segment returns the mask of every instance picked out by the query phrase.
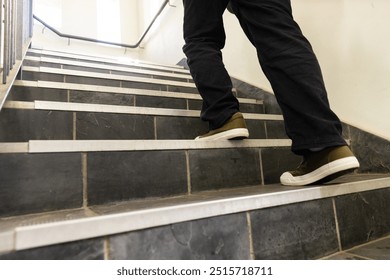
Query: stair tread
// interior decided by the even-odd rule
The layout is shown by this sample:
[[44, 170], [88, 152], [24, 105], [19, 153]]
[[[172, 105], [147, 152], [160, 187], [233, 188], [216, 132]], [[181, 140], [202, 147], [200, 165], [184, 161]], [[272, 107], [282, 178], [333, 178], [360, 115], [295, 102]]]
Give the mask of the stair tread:
[[341, 177], [324, 185], [315, 185], [308, 187], [286, 187], [279, 184], [218, 191], [211, 191], [178, 197], [138, 201], [86, 208], [5, 218], [0, 218], [0, 251], [19, 250], [90, 238], [176, 223], [186, 221], [259, 209], [279, 206], [292, 203], [297, 203], [317, 199], [321, 199], [390, 187], [390, 176], [382, 174], [355, 174]]
[[[63, 111], [95, 112], [104, 113], [133, 114], [163, 116], [192, 117], [200, 118], [200, 111], [196, 110], [179, 109], [144, 107], [133, 106], [115, 105], [98, 104], [86, 103], [66, 102], [35, 100], [34, 102], [24, 101], [8, 101], [4, 104], [4, 108], [13, 109], [31, 109], [40, 110]], [[283, 121], [283, 115], [270, 114], [248, 113], [243, 113], [244, 118], [249, 120], [266, 120]]]
[[92, 78], [112, 80], [126, 81], [131, 82], [148, 83], [152, 84], [167, 85], [176, 86], [190, 88], [197, 88], [193, 82], [181, 82], [172, 80], [168, 80], [149, 78], [138, 77], [126, 75], [110, 74], [86, 71], [61, 69], [57, 68], [44, 67], [24, 66], [23, 71], [43, 73], [51, 74], [64, 75], [83, 77]]
[[28, 142], [0, 143], [0, 153], [43, 153], [66, 152], [82, 152], [105, 151], [145, 151], [168, 150], [180, 150], [203, 149], [218, 149], [241, 148], [291, 147], [291, 140], [287, 139], [247, 139], [240, 141], [231, 141], [227, 140], [213, 141], [178, 140], [32, 140]]
[[[192, 76], [188, 73], [171, 73], [176, 70], [174, 69], [171, 70], [172, 72], [164, 72], [163, 70], [147, 68], [147, 66], [143, 65], [147, 69], [143, 68], [139, 69], [140, 68], [134, 68], [119, 66], [103, 64], [94, 62], [85, 62], [68, 59], [58, 58], [53, 58], [43, 57], [41, 58], [33, 56], [26, 56], [25, 61], [33, 61], [46, 63], [50, 63], [62, 65], [66, 65], [82, 67], [90, 68], [95, 69], [115, 71], [132, 73], [162, 76], [174, 78], [188, 79], [192, 79]], [[129, 65], [129, 66], [142, 67], [140, 64]]]
[[[128, 88], [114, 87], [104, 86], [73, 83], [60, 82], [42, 81], [35, 81], [17, 80], [14, 84], [15, 86], [30, 87], [38, 88], [59, 89], [64, 89], [82, 91], [91, 92], [114, 93], [149, 96], [160, 97], [178, 98], [198, 100], [203, 100], [199, 94], [187, 93], [165, 91], [149, 90], [144, 89]], [[250, 98], [238, 98], [239, 102], [243, 104], [263, 104], [263, 101], [261, 100]]]
[[132, 66], [141, 64], [142, 65], [164, 69], [168, 69], [176, 71], [189, 72], [188, 70], [184, 69], [184, 67], [177, 65], [156, 63], [147, 61], [132, 59], [119, 59], [114, 57], [90, 55], [86, 54], [65, 52], [61, 51], [51, 50], [41, 50], [32, 48], [27, 51], [33, 53], [44, 55], [54, 56], [68, 58], [79, 59], [93, 61], [98, 61], [104, 63], [111, 63], [121, 65], [128, 65]]

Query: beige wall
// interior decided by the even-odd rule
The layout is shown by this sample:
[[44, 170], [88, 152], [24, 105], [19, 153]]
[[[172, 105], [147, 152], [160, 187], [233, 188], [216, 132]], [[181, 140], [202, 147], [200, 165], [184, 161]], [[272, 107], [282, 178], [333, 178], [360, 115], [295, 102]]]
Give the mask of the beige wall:
[[[295, 19], [300, 25], [305, 35], [311, 42], [321, 64], [332, 108], [343, 121], [367, 131], [390, 140], [390, 35], [389, 31], [390, 27], [390, 0], [292, 0]], [[251, 84], [270, 90], [270, 85], [262, 73], [258, 64], [255, 50], [246, 39], [235, 17], [227, 13], [224, 15], [227, 37], [227, 42], [224, 51], [224, 62], [231, 75]], [[181, 48], [183, 43], [181, 36], [182, 5], [179, 0], [177, 9], [170, 10], [163, 23], [162, 27], [154, 37], [150, 39], [141, 55], [146, 60], [150, 59], [167, 63], [177, 62], [182, 55]]]
[[[98, 38], [98, 31], [97, 0], [34, 0], [34, 4], [36, 9], [42, 8], [44, 6], [48, 6], [56, 10], [60, 10], [60, 24], [52, 26], [64, 33], [92, 38]], [[96, 44], [75, 40], [71, 40], [69, 45], [68, 39], [58, 37], [48, 29], [44, 29], [39, 23], [35, 22], [34, 29], [33, 46], [37, 48], [55, 49], [59, 49], [70, 52], [80, 52], [88, 54], [95, 54], [128, 58], [138, 58], [139, 50], [127, 49], [126, 51], [122, 48], [101, 44]], [[140, 34], [138, 2], [143, 0], [120, 0], [120, 25], [121, 43], [130, 44], [134, 44], [138, 41]], [[51, 20], [56, 21], [54, 18], [48, 19], [42, 17], [49, 25]], [[40, 16], [38, 9], [35, 13]], [[110, 18], [105, 19], [110, 21]]]
[[296, 19], [302, 23], [302, 27], [307, 35], [311, 40], [321, 62], [331, 101], [334, 109], [339, 115], [346, 122], [383, 137], [390, 139], [390, 54], [389, 50], [390, 40], [390, 19], [389, 15], [390, 7], [390, 1], [386, 0], [326, 0], [294, 0]]
[[[390, 140], [390, 54], [389, 50], [390, 40], [389, 30], [390, 26], [390, 0], [292, 0], [294, 15], [306, 36], [311, 42], [321, 64], [332, 107], [343, 121], [367, 131]], [[145, 60], [171, 64], [176, 63], [184, 56], [183, 52], [182, 25], [183, 12], [182, 1], [177, 0], [173, 3], [178, 7], [166, 9], [160, 19], [158, 28], [153, 29], [141, 49], [128, 55]], [[249, 83], [270, 90], [270, 85], [262, 73], [258, 64], [255, 50], [246, 39], [236, 19], [233, 15], [226, 13], [224, 17], [227, 35], [227, 43], [224, 51], [224, 62], [231, 75]], [[138, 6], [138, 15], [142, 13], [158, 0], [140, 0], [143, 4]], [[144, 26], [140, 23], [139, 30], [143, 30]], [[127, 27], [131, 23], [125, 23]]]
[[[150, 34], [143, 43], [140, 53], [141, 60], [147, 60], [154, 61], [166, 64], [175, 64], [181, 60], [184, 56], [182, 49], [184, 42], [182, 32], [183, 6], [181, 0], [171, 1], [171, 3], [177, 6], [176, 8], [172, 7], [167, 7], [161, 15], [156, 27], [151, 30]], [[144, 11], [150, 4], [150, 2], [154, 2], [157, 0], [141, 0], [145, 2], [144, 7]], [[149, 14], [149, 18], [145, 18], [145, 22], [149, 23], [151, 19], [156, 13]]]
[[[332, 107], [343, 121], [367, 131], [390, 140], [390, 53], [389, 49], [390, 41], [390, 19], [389, 15], [390, 7], [390, 0], [296, 0], [292, 2], [295, 19], [300, 25], [305, 35], [311, 42], [321, 64]], [[262, 75], [257, 76], [258, 66], [254, 59], [255, 54], [250, 45], [246, 42], [235, 21], [231, 15], [225, 15], [227, 32], [230, 37], [225, 52], [226, 64], [232, 75], [260, 87], [269, 88], [269, 84]], [[231, 59], [237, 57], [236, 52], [241, 54], [240, 59]]]

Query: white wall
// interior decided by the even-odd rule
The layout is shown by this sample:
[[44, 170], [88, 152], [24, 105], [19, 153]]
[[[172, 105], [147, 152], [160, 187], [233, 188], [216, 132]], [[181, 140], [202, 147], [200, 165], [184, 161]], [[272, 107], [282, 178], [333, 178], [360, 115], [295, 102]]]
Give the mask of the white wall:
[[[180, 0], [170, 2], [178, 7], [166, 7], [166, 8], [161, 15], [157, 24], [151, 31], [142, 45], [143, 48], [140, 52], [140, 56], [142, 60], [147, 60], [154, 61], [166, 64], [175, 64], [185, 57], [181, 49], [184, 43], [182, 31], [183, 11], [182, 0]], [[150, 0], [142, 0], [144, 6], [143, 11], [151, 10], [148, 17], [144, 18], [144, 24], [149, 23], [161, 5], [162, 1]]]
[[390, 26], [390, 0], [295, 0], [295, 18], [302, 23], [302, 27], [307, 36], [311, 40], [321, 62], [332, 106], [341, 118], [346, 122], [390, 140], [390, 54], [389, 50], [390, 40], [389, 30]]
[[[295, 19], [300, 25], [305, 35], [311, 42], [321, 64], [332, 108], [343, 121], [367, 131], [390, 140], [390, 54], [389, 50], [390, 38], [389, 34], [390, 20], [388, 13], [390, 9], [390, 1], [384, 0], [292, 0]], [[259, 86], [270, 87], [263, 75], [258, 80], [256, 76], [258, 65], [253, 59], [255, 52], [240, 52], [244, 56], [235, 62], [229, 58], [234, 56], [235, 49], [251, 49], [248, 43], [242, 43], [244, 39], [230, 17], [226, 22], [229, 36], [237, 38], [229, 40], [229, 45], [226, 49], [227, 59], [226, 63], [232, 75]]]
[[[292, 0], [295, 19], [300, 25], [305, 35], [311, 42], [320, 62], [328, 91], [330, 103], [333, 109], [343, 121], [369, 132], [390, 140], [390, 53], [389, 49], [390, 41], [390, 19], [389, 15], [390, 7], [390, 0]], [[224, 60], [226, 67], [232, 76], [259, 87], [270, 90], [270, 85], [260, 69], [255, 51], [242, 32], [236, 19], [233, 15], [225, 13], [224, 17], [227, 36], [227, 42], [224, 51]], [[164, 20], [162, 28], [156, 36], [150, 39], [141, 56], [146, 60], [151, 59], [167, 63], [174, 63], [183, 55], [181, 49], [183, 44], [181, 26], [182, 16], [182, 6], [179, 0], [178, 8], [171, 10]]]
[[[69, 34], [110, 41], [110, 38], [99, 37], [99, 26], [101, 26], [101, 20], [106, 21], [117, 21], [119, 30], [114, 30], [120, 34], [120, 39], [115, 42], [129, 44], [135, 44], [138, 40], [140, 35], [138, 2], [143, 0], [113, 0], [119, 2], [118, 16], [113, 19], [110, 17], [103, 19], [99, 16], [98, 9], [99, 0], [86, 0], [81, 1], [77, 0], [34, 0], [35, 10], [35, 14], [61, 32]], [[101, 44], [97, 44], [85, 42], [78, 40], [70, 40], [59, 37], [47, 29], [43, 29], [43, 26], [35, 22], [34, 29], [33, 46], [37, 48], [56, 49], [71, 52], [79, 52], [89, 54], [95, 54], [137, 59], [139, 50], [125, 49], [118, 47]], [[56, 15], [41, 15], [40, 13], [45, 7], [49, 7]], [[100, 0], [104, 2], [109, 0]]]
[[[292, 0], [294, 15], [301, 28], [312, 44], [320, 62], [329, 94], [329, 99], [332, 107], [343, 121], [367, 131], [390, 140], [390, 82], [390, 54], [388, 50], [390, 43], [389, 29], [390, 25], [390, 0]], [[142, 59], [169, 64], [178, 63], [184, 56], [182, 49], [184, 42], [182, 38], [182, 28], [183, 8], [181, 0], [177, 0], [173, 3], [178, 7], [166, 9], [160, 18], [158, 28], [154, 28], [143, 45], [142, 49], [126, 55]], [[224, 51], [224, 60], [226, 67], [232, 76], [259, 87], [270, 90], [270, 85], [262, 73], [258, 64], [255, 50], [247, 40], [240, 28], [237, 19], [232, 15], [226, 12], [224, 16], [227, 36], [227, 42]], [[150, 11], [149, 16], [154, 15], [153, 9], [160, 5], [160, 0], [139, 0], [138, 15], [142, 14], [146, 11]], [[150, 22], [147, 17], [139, 23], [140, 33], [144, 28], [145, 22]], [[92, 49], [89, 45], [84, 47], [85, 51]], [[61, 0], [65, 2], [70, 1], [81, 2], [76, 0]], [[132, 24], [127, 21], [126, 26]]]

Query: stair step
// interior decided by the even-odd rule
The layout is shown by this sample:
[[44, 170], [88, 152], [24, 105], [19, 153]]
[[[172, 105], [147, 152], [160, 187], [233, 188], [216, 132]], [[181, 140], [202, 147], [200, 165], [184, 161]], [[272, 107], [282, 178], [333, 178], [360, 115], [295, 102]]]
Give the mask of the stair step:
[[139, 60], [129, 59], [119, 59], [115, 58], [94, 56], [84, 54], [78, 54], [66, 52], [62, 52], [50, 50], [29, 49], [27, 54], [41, 56], [45, 56], [57, 58], [59, 57], [86, 61], [98, 62], [106, 64], [128, 66], [136, 66], [149, 67], [154, 69], [179, 72], [184, 73], [189, 73], [189, 71], [178, 65], [167, 65], [156, 63]]
[[279, 181], [280, 169], [290, 170], [299, 164], [300, 158], [290, 152], [290, 142], [285, 140], [272, 141], [268, 140], [223, 141], [209, 142], [171, 140], [167, 141], [30, 141], [26, 143], [0, 143], [0, 161], [2, 165], [0, 169], [1, 184], [0, 193], [2, 200], [0, 207], [0, 217], [81, 207], [85, 205], [95, 205], [155, 197], [168, 197], [195, 193], [207, 190], [225, 189], [245, 186], [274, 183]]
[[[200, 120], [200, 111], [183, 109], [174, 109], [128, 106], [66, 102], [43, 101], [37, 100], [33, 102], [17, 101], [7, 101], [1, 113], [0, 124], [0, 141], [7, 142], [23, 142], [29, 140], [38, 140], [49, 139], [63, 140], [122, 139], [192, 139], [207, 132], [207, 123]], [[280, 138], [285, 139], [283, 117], [279, 115], [244, 113], [251, 139]]]
[[[61, 82], [39, 81], [32, 81], [18, 80], [14, 82], [14, 86], [23, 88], [24, 89], [33, 88], [33, 89], [37, 88], [37, 91], [41, 89], [55, 89], [77, 91], [85, 92], [90, 94], [95, 93], [107, 93], [140, 96], [173, 98], [178, 99], [183, 99], [200, 101], [202, 100], [201, 96], [197, 92], [196, 94], [176, 92], [163, 91], [149, 90], [145, 89], [127, 88], [100, 86], [84, 84], [68, 83]], [[255, 99], [247, 98], [238, 98], [241, 105], [245, 104], [258, 105], [263, 105], [263, 101]]]
[[[93, 104], [70, 102], [59, 102], [36, 100], [34, 102], [14, 101], [7, 101], [4, 106], [4, 108], [13, 109], [24, 109], [29, 110], [33, 109], [38, 110], [62, 111], [85, 112], [125, 114], [151, 115], [156, 116], [166, 116], [189, 117], [199, 118], [201, 111], [191, 110], [168, 109], [162, 108], [154, 108], [130, 106], [107, 105], [103, 104]], [[252, 120], [265, 120], [282, 121], [283, 119], [282, 115], [264, 114], [260, 114], [244, 113], [243, 115], [245, 119]]]
[[57, 153], [80, 152], [92, 152], [115, 151], [156, 151], [179, 150], [195, 150], [218, 149], [256, 148], [262, 148], [291, 147], [291, 140], [285, 139], [259, 139], [257, 140], [251, 140], [231, 141], [227, 140], [213, 141], [178, 140], [33, 140], [23, 143], [0, 143], [0, 153], [20, 153]]
[[45, 80], [61, 82], [65, 82], [89, 84], [97, 84], [121, 87], [134, 87], [144, 85], [146, 84], [148, 88], [154, 86], [154, 89], [163, 90], [170, 90], [171, 87], [182, 91], [195, 93], [197, 92], [195, 84], [191, 82], [182, 82], [165, 79], [156, 79], [123, 75], [109, 74], [86, 71], [71, 70], [46, 67], [39, 67], [23, 66], [23, 79], [28, 80]]
[[[244, 188], [221, 191], [204, 192], [188, 196], [100, 206], [56, 212], [6, 218], [0, 219], [0, 252], [16, 251], [81, 240], [112, 236], [136, 231], [149, 230], [157, 230], [166, 226], [191, 221], [206, 221], [215, 217], [229, 217], [233, 214], [242, 214], [251, 220], [249, 231], [257, 232], [267, 226], [265, 216], [271, 222], [278, 223], [276, 218], [267, 212], [277, 213], [281, 211], [286, 211], [293, 206], [302, 204], [303, 209], [294, 209], [301, 211], [306, 211], [311, 208], [310, 213], [317, 223], [325, 218], [330, 220], [327, 229], [332, 236], [323, 236], [323, 231], [312, 232], [319, 237], [310, 236], [310, 239], [325, 239], [329, 241], [325, 247], [332, 253], [338, 250], [337, 238], [338, 232], [331, 230], [331, 224], [336, 222], [341, 233], [342, 246], [350, 246], [347, 239], [348, 223], [340, 218], [349, 215], [350, 210], [338, 204], [339, 200], [351, 195], [390, 188], [390, 178], [382, 175], [355, 175], [342, 177], [337, 181], [324, 186], [298, 187], [285, 187], [277, 185]], [[278, 248], [264, 250], [264, 247], [258, 248], [260, 235], [252, 235], [252, 240], [256, 254], [276, 258], [283, 258], [289, 249], [285, 244], [268, 244]], [[300, 226], [307, 228], [307, 221], [299, 221], [299, 217], [305, 213], [299, 213], [291, 216], [286, 226]], [[295, 240], [296, 234], [289, 238], [286, 234], [286, 239], [294, 243], [306, 244], [305, 251], [316, 250], [310, 240]], [[323, 201], [321, 207], [312, 205], [308, 208], [304, 208], [305, 203], [317, 204]], [[273, 230], [263, 242], [269, 242], [276, 237], [271, 235]], [[258, 215], [264, 211], [263, 224], [259, 220]], [[333, 206], [329, 198], [334, 199], [333, 203], [339, 207]], [[339, 214], [339, 220], [331, 217]], [[329, 244], [335, 245], [333, 249], [329, 248]], [[309, 227], [316, 226], [313, 221]], [[321, 211], [314, 210], [319, 207]]]
[[43, 57], [41, 58], [29, 56], [26, 56], [24, 62], [25, 66], [52, 67], [60, 68], [70, 70], [90, 71], [110, 74], [125, 75], [134, 75], [138, 74], [143, 75], [150, 78], [164, 78], [175, 79], [179, 81], [188, 82], [192, 80], [192, 76], [187, 73], [175, 73], [152, 70], [143, 69], [138, 66], [135, 68], [125, 67], [110, 65], [105, 65], [100, 63], [90, 62], [82, 62], [73, 60], [53, 58], [49, 58]]

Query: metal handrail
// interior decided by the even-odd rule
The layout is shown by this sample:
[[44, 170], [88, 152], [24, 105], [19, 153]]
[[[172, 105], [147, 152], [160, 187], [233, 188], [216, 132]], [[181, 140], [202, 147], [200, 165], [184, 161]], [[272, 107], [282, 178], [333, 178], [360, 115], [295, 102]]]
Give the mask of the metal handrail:
[[32, 14], [32, 0], [0, 0], [0, 41], [1, 45], [0, 50], [0, 60], [2, 65], [1, 70], [2, 74], [0, 75], [2, 80], [0, 83], [0, 111], [6, 99], [13, 83], [21, 67], [23, 59], [31, 42], [32, 36], [32, 25], [33, 21]]
[[118, 46], [126, 48], [138, 48], [152, 27], [154, 23], [163, 11], [168, 4], [171, 6], [169, 0], [165, 0], [161, 6], [157, 13], [141, 37], [136, 44], [131, 45], [129, 44], [118, 43], [100, 40], [97, 39], [80, 36], [68, 34], [63, 33], [54, 28], [35, 15], [32, 17], [57, 35], [64, 38], [73, 39], [91, 42], [111, 45]]

